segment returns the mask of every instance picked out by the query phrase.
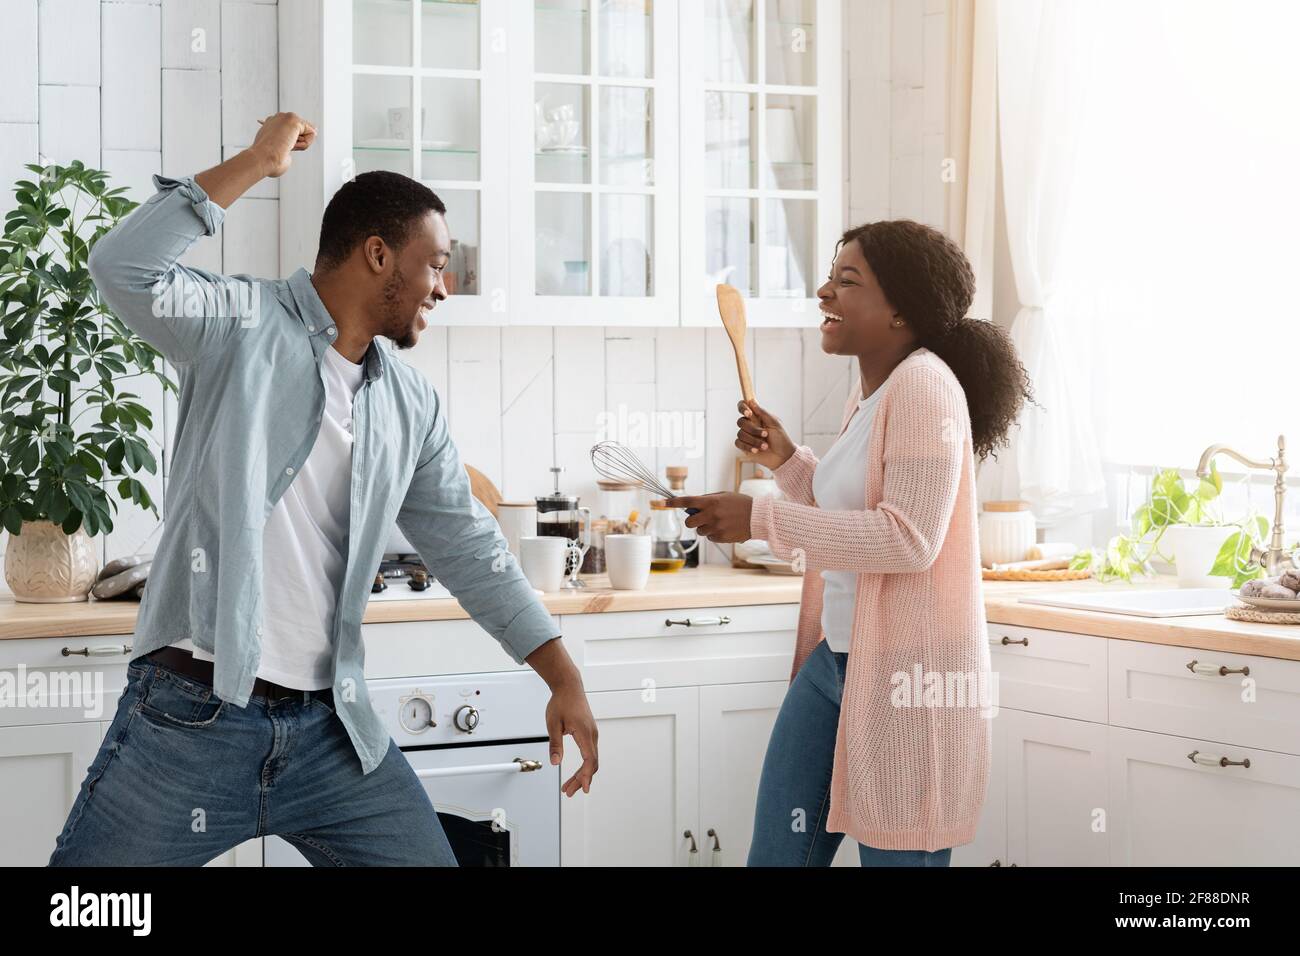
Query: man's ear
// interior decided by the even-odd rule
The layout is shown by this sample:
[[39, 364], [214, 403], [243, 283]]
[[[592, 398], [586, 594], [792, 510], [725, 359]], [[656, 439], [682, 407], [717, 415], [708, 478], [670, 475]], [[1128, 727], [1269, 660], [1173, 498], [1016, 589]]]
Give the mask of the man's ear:
[[367, 265], [374, 273], [379, 274], [384, 272], [389, 262], [392, 252], [380, 236], [369, 236], [364, 240], [362, 248], [363, 258]]

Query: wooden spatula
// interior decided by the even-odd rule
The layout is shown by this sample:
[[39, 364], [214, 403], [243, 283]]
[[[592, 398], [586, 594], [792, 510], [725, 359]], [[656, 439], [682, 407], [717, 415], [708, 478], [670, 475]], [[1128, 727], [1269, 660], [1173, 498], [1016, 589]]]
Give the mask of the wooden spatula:
[[743, 298], [737, 289], [727, 284], [719, 284], [716, 289], [718, 305], [721, 318], [735, 351], [738, 372], [743, 398], [747, 403], [755, 404], [755, 397], [745, 349], [745, 340], [747, 325]]

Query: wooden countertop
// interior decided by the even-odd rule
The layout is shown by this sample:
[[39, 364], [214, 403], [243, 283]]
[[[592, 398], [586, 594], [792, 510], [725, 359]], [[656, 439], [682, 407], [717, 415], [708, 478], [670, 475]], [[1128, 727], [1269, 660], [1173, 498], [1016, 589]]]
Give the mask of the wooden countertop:
[[[612, 591], [606, 575], [585, 576], [588, 588], [543, 596], [543, 603], [552, 614], [584, 614], [614, 611], [663, 610], [723, 606], [798, 603], [802, 577], [774, 574], [760, 570], [739, 570], [715, 564], [670, 574], [653, 574], [644, 591]], [[94, 601], [72, 604], [21, 604], [6, 595], [0, 599], [0, 640], [51, 637], [129, 635], [134, 632], [139, 603], [134, 601]], [[453, 598], [377, 601], [368, 604], [364, 624], [467, 619], [468, 615]]]
[[[1155, 618], [1018, 603], [1020, 594], [1111, 589], [1170, 589], [1176, 586], [1172, 577], [1130, 584], [1090, 581], [1038, 583], [984, 582], [985, 605], [989, 623], [1025, 626], [1096, 636], [1300, 661], [1300, 626], [1272, 625], [1234, 621], [1220, 615]], [[588, 589], [544, 596], [544, 604], [554, 614], [584, 614], [614, 611], [663, 610], [737, 605], [798, 603], [802, 578], [708, 565], [671, 575], [654, 575], [644, 591], [612, 591], [605, 576], [588, 576]], [[21, 605], [4, 596], [0, 601], [0, 639], [83, 636], [130, 635], [134, 630], [139, 603], [109, 601], [62, 605]], [[365, 624], [466, 619], [466, 612], [452, 599], [371, 602], [364, 617]]]
[[990, 624], [1017, 625], [1118, 639], [1300, 661], [1300, 625], [1264, 624], [1232, 620], [1220, 614], [1157, 618], [1019, 603], [1018, 597], [1025, 593], [1094, 592], [1108, 589], [1169, 590], [1177, 587], [1173, 576], [1158, 576], [1152, 580], [1133, 583], [1085, 581], [1028, 583], [1018, 582], [984, 582], [986, 615]]

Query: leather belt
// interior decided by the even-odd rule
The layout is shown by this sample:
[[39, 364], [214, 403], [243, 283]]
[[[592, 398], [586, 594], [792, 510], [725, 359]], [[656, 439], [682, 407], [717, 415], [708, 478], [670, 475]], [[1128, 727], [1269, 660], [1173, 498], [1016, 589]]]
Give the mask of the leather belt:
[[[196, 658], [188, 652], [173, 646], [168, 646], [145, 655], [147, 660], [211, 686], [213, 682], [213, 662]], [[304, 694], [312, 694], [334, 709], [332, 688], [308, 691], [285, 686], [256, 677], [251, 694], [272, 701], [295, 697], [302, 698]]]

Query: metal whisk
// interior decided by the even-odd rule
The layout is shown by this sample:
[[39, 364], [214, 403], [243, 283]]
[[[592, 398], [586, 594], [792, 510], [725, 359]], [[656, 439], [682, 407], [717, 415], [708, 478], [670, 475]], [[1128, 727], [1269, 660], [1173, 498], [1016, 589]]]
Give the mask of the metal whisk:
[[[607, 480], [634, 484], [663, 499], [676, 497], [677, 493], [665, 487], [659, 480], [656, 474], [649, 469], [634, 452], [616, 441], [602, 441], [591, 448], [591, 460], [596, 473]], [[689, 514], [696, 514], [698, 509], [686, 509]]]

